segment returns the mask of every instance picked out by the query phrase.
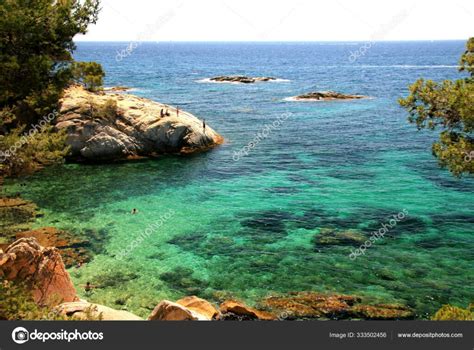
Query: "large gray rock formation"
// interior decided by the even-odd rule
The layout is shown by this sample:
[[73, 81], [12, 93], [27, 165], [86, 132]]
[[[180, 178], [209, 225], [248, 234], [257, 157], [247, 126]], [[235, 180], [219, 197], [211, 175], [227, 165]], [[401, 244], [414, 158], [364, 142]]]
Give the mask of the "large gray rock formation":
[[[140, 156], [152, 156], [169, 153], [191, 153], [206, 150], [222, 143], [224, 139], [209, 126], [204, 127], [203, 122], [191, 114], [184, 111], [178, 111], [171, 107], [150, 100], [127, 94], [103, 93], [92, 93], [79, 86], [73, 86], [66, 90], [61, 102], [56, 128], [67, 132], [67, 144], [71, 146], [72, 156], [89, 160], [114, 160]], [[161, 111], [170, 113], [163, 116]]]

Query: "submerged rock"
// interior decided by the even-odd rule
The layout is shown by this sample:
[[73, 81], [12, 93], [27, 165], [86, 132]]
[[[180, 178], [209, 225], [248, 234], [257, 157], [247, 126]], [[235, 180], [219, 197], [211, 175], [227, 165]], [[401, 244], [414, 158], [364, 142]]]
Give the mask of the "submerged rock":
[[55, 308], [58, 314], [69, 317], [75, 320], [93, 320], [116, 321], [121, 320], [138, 321], [143, 319], [127, 311], [121, 310], [117, 310], [98, 304], [94, 304], [84, 301], [79, 301], [77, 302], [63, 303]]
[[[0, 198], [0, 228], [2, 231], [2, 237], [11, 240], [17, 232], [28, 230], [31, 224], [37, 216], [37, 206], [32, 202], [24, 200], [20, 198]], [[11, 242], [6, 241], [2, 248], [6, 248], [6, 244]]]
[[301, 95], [291, 98], [292, 100], [299, 101], [322, 101], [343, 100], [360, 99], [369, 98], [368, 96], [358, 95], [347, 94], [343, 94], [338, 92], [330, 91], [323, 91], [319, 92], [313, 92]]
[[407, 319], [413, 317], [413, 311], [401, 305], [393, 304], [381, 304], [377, 305], [356, 305], [350, 309], [350, 316], [354, 318], [359, 318], [369, 320], [378, 320], [401, 319]]
[[16, 234], [16, 239], [27, 238], [35, 238], [40, 245], [44, 247], [53, 247], [58, 248], [67, 269], [80, 263], [84, 263], [89, 261], [91, 257], [91, 253], [89, 250], [91, 245], [90, 242], [76, 238], [68, 232], [59, 230], [53, 227], [47, 227], [23, 232]]
[[4, 252], [0, 251], [0, 277], [7, 280], [26, 284], [30, 289], [36, 303], [42, 305], [56, 305], [63, 302], [77, 301], [76, 291], [66, 270], [59, 251], [55, 248], [42, 248], [34, 238], [22, 238], [10, 245]]
[[287, 295], [270, 297], [263, 300], [262, 306], [269, 309], [278, 315], [280, 319], [379, 319], [388, 320], [413, 318], [414, 314], [412, 310], [402, 305], [388, 305], [384, 304], [376, 305], [369, 305], [362, 303], [362, 299], [356, 296], [336, 295], [328, 295], [311, 292], [298, 292]]
[[270, 77], [258, 77], [238, 76], [217, 76], [219, 77], [214, 77], [209, 80], [216, 82], [221, 82], [238, 83], [249, 84], [259, 82], [263, 82], [272, 81], [276, 80], [276, 78]]
[[310, 292], [300, 292], [298, 293], [292, 293], [286, 296], [278, 296], [266, 298], [261, 305], [277, 313], [283, 319], [323, 318], [337, 318], [346, 317], [348, 308], [361, 300], [355, 296], [336, 295], [327, 295]]
[[[72, 156], [89, 160], [116, 160], [143, 156], [143, 157], [169, 153], [174, 154], [178, 153], [185, 154], [206, 150], [222, 143], [224, 139], [210, 127], [203, 128], [203, 122], [191, 114], [184, 111], [177, 112], [175, 108], [146, 99], [127, 94], [101, 93], [92, 93], [79, 86], [72, 86], [66, 90], [62, 99], [56, 129], [67, 131], [67, 143], [71, 148]], [[161, 114], [167, 111], [169, 115]]]
[[314, 238], [314, 242], [317, 247], [322, 247], [343, 245], [347, 245], [358, 246], [364, 243], [368, 239], [365, 235], [357, 231], [351, 230], [343, 231], [339, 231], [332, 229], [325, 229], [320, 230], [320, 231]]

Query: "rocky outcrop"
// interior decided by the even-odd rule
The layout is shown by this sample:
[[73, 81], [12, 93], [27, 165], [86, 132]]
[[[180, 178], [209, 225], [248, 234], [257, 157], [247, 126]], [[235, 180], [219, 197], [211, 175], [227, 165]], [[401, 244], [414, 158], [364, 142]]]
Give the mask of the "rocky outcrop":
[[176, 303], [186, 308], [199, 314], [204, 316], [210, 320], [218, 318], [220, 314], [219, 310], [206, 300], [199, 298], [195, 296], [191, 296], [189, 297], [185, 297], [177, 301]]
[[203, 122], [191, 114], [150, 100], [127, 94], [105, 93], [92, 93], [79, 86], [73, 86], [66, 90], [62, 99], [56, 126], [57, 130], [65, 130], [67, 134], [67, 143], [71, 148], [72, 156], [88, 160], [115, 160], [133, 157], [143, 157], [169, 153], [175, 154], [179, 153], [184, 154], [206, 150], [222, 143], [224, 139], [209, 126], [204, 127]]
[[212, 304], [205, 300], [194, 296], [179, 299], [176, 303], [166, 300], [161, 301], [154, 309], [147, 320], [178, 321], [204, 321], [219, 320], [223, 321], [228, 320], [237, 320], [241, 321], [248, 320], [277, 320], [274, 315], [268, 312], [255, 309], [235, 300], [227, 300], [221, 304], [218, 311]]
[[337, 295], [327, 295], [310, 292], [298, 292], [283, 296], [277, 296], [266, 298], [262, 303], [262, 307], [268, 308], [282, 319], [382, 319], [386, 320], [403, 319], [409, 319], [414, 317], [413, 311], [406, 307], [399, 305], [371, 305], [363, 304], [361, 298], [353, 296]]
[[330, 91], [322, 91], [320, 92], [313, 92], [305, 94], [290, 98], [290, 100], [299, 101], [326, 101], [343, 100], [347, 100], [360, 99], [369, 98], [368, 96], [358, 95], [347, 94], [343, 94], [338, 92]]
[[220, 76], [216, 77], [210, 78], [210, 81], [216, 82], [235, 83], [249, 84], [258, 82], [262, 82], [275, 81], [276, 79], [277, 78], [269, 77], [258, 77], [238, 76]]
[[56, 305], [63, 302], [77, 301], [76, 291], [66, 270], [60, 254], [56, 248], [42, 248], [34, 238], [23, 238], [8, 246], [5, 252], [0, 251], [0, 278], [12, 281], [23, 283], [31, 290], [33, 297], [36, 303], [42, 305]]
[[170, 301], [163, 300], [156, 306], [148, 318], [148, 320], [173, 321], [208, 321], [212, 319], [206, 316], [196, 312], [192, 310], [177, 303], [174, 303]]
[[58, 314], [64, 316], [72, 318], [74, 320], [99, 320], [112, 321], [123, 320], [138, 321], [143, 319], [129, 312], [121, 310], [117, 310], [101, 305], [91, 303], [84, 301], [79, 301], [77, 302], [63, 303], [55, 308]]
[[238, 301], [232, 300], [227, 300], [220, 305], [220, 310], [222, 314], [221, 319], [226, 320], [231, 320], [235, 319], [240, 320], [263, 320], [265, 321], [276, 320], [276, 316], [268, 312], [258, 310], [250, 307]]

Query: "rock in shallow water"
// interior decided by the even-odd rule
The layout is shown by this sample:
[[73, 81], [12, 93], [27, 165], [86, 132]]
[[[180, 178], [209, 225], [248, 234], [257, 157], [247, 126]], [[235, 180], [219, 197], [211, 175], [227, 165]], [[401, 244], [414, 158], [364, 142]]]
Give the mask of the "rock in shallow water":
[[314, 242], [317, 248], [318, 247], [343, 246], [358, 246], [364, 243], [368, 238], [362, 233], [354, 230], [340, 231], [333, 229], [327, 228], [323, 228], [314, 238]]
[[262, 307], [268, 308], [279, 315], [281, 319], [317, 319], [321, 318], [326, 319], [381, 319], [385, 320], [406, 319], [414, 318], [414, 314], [412, 310], [404, 306], [395, 304], [391, 305], [386, 304], [370, 305], [362, 303], [362, 299], [356, 296], [336, 295], [328, 295], [311, 292], [298, 292], [282, 296], [278, 296], [266, 298], [262, 303]]
[[258, 310], [250, 307], [240, 302], [233, 300], [227, 300], [220, 305], [220, 310], [222, 314], [222, 320], [233, 319], [236, 315], [238, 320], [265, 320], [267, 321], [272, 320], [276, 320], [276, 318], [273, 314], [263, 311]]
[[249, 84], [259, 82], [263, 82], [272, 81], [276, 80], [276, 78], [270, 77], [258, 77], [238, 76], [217, 76], [219, 77], [214, 77], [210, 79], [211, 81], [218, 82], [225, 82], [236, 83]]
[[35, 238], [42, 247], [53, 247], [58, 248], [67, 269], [81, 263], [87, 263], [91, 258], [91, 243], [85, 240], [79, 239], [68, 232], [59, 230], [53, 227], [47, 227], [23, 232], [16, 234], [16, 239], [27, 238]]
[[313, 92], [297, 96], [292, 98], [293, 100], [298, 101], [324, 101], [341, 100], [345, 100], [360, 99], [369, 98], [368, 96], [358, 95], [347, 94], [343, 94], [338, 92], [330, 91], [320, 91], [318, 92]]
[[[37, 206], [32, 202], [27, 201], [20, 198], [0, 198], [0, 228], [3, 238], [8, 238], [8, 240], [14, 238], [16, 232], [27, 230], [29, 229], [30, 225], [38, 215], [37, 210]], [[6, 244], [2, 246], [6, 249]]]

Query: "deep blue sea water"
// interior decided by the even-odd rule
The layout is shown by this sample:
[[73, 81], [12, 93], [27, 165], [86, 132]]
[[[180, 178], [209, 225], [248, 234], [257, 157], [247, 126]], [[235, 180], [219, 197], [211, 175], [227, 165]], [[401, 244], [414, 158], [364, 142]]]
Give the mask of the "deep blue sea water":
[[[31, 177], [22, 195], [37, 202], [45, 213], [38, 226], [51, 225], [79, 233], [96, 232], [90, 237], [103, 236], [105, 243], [92, 261], [81, 268], [69, 271], [78, 287], [88, 281], [100, 287], [84, 298], [144, 315], [163, 298], [174, 300], [185, 295], [195, 294], [216, 301], [224, 297], [233, 296], [254, 304], [267, 295], [297, 291], [333, 292], [360, 295], [370, 302], [402, 303], [415, 309], [419, 317], [426, 317], [446, 303], [465, 306], [474, 300], [474, 180], [468, 178], [456, 179], [446, 170], [440, 169], [430, 150], [436, 133], [418, 131], [407, 123], [407, 114], [398, 106], [397, 99], [407, 94], [407, 86], [419, 77], [437, 80], [460, 78], [457, 65], [465, 42], [379, 42], [353, 63], [349, 56], [364, 43], [142, 43], [129, 56], [117, 61], [117, 52], [126, 49], [129, 43], [79, 43], [75, 59], [100, 62], [106, 68], [106, 86], [125, 85], [134, 89], [131, 93], [183, 108], [201, 118], [227, 139], [224, 145], [208, 153], [186, 157], [171, 157], [131, 163], [102, 165], [69, 165], [44, 171]], [[323, 244], [319, 238], [326, 232], [361, 234], [368, 236], [404, 209], [410, 214], [392, 230], [367, 250], [365, 255], [351, 261], [349, 254], [358, 246], [345, 243]], [[366, 95], [373, 99], [338, 102], [292, 102], [284, 99], [319, 89]], [[280, 81], [249, 85], [208, 83], [204, 80], [216, 75], [276, 76]], [[235, 154], [255, 138], [260, 131], [283, 115], [286, 119], [246, 156], [236, 160]], [[171, 217], [120, 261], [115, 257], [152, 224], [169, 212]], [[9, 190], [17, 191], [19, 183], [9, 183]], [[129, 215], [131, 208], [139, 208], [139, 215]]]

